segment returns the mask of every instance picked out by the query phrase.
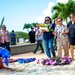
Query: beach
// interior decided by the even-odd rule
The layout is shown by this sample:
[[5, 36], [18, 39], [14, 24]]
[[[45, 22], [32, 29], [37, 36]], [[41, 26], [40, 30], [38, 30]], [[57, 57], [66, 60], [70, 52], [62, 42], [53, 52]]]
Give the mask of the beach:
[[[27, 63], [23, 64], [25, 63], [21, 64], [17, 63], [19, 62], [11, 63], [10, 62], [9, 67], [15, 70], [13, 71], [4, 69], [0, 69], [0, 75], [75, 75], [75, 61], [72, 61], [71, 64], [67, 65], [58, 66], [60, 65], [54, 66], [48, 65], [36, 64], [35, 60], [34, 62]], [[15, 55], [10, 58], [12, 58], [16, 59], [17, 58], [28, 58], [33, 57], [31, 58], [36, 57], [36, 59], [41, 58], [47, 58], [45, 54], [46, 53], [41, 54], [38, 52], [37, 54], [33, 54], [31, 51], [31, 53], [27, 53], [23, 54]]]

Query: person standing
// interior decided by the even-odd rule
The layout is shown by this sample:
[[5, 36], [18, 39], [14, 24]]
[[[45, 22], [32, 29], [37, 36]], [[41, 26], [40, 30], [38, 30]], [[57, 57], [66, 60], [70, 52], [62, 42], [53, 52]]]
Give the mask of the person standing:
[[68, 39], [68, 35], [66, 34], [67, 28], [66, 26], [62, 24], [62, 18], [57, 18], [58, 25], [56, 26], [54, 32], [55, 32], [55, 36], [57, 36], [57, 44], [58, 56], [61, 57], [62, 57], [62, 46], [64, 50], [64, 56], [69, 56], [69, 52], [68, 41], [69, 43]]
[[10, 35], [11, 45], [16, 45], [16, 33], [15, 35], [14, 31], [13, 29], [11, 34], [10, 32]]
[[4, 25], [3, 24], [2, 29], [0, 33], [1, 43], [2, 48], [6, 47], [6, 49], [10, 52], [11, 52], [10, 48], [9, 44], [10, 46], [10, 35], [8, 31], [7, 29], [6, 31], [6, 26]]
[[68, 23], [67, 27], [69, 28], [68, 34], [69, 33], [70, 46], [70, 50], [72, 58], [73, 60], [74, 58], [74, 52], [75, 40], [75, 13], [72, 13], [70, 16], [70, 20], [72, 20]]
[[35, 53], [36, 53], [39, 47], [40, 47], [42, 51], [40, 52], [43, 53], [44, 53], [43, 44], [42, 46], [42, 42], [43, 38], [42, 35], [43, 34], [39, 35], [41, 33], [40, 30], [40, 25], [38, 23], [36, 26], [36, 34], [35, 34], [37, 42], [36, 47], [36, 49], [32, 52]]
[[[58, 51], [57, 50], [57, 36], [54, 36], [53, 45], [54, 46], [54, 50]], [[53, 25], [54, 23], [55, 27], [58, 25], [57, 18], [55, 19]]]
[[29, 35], [29, 39], [30, 43], [35, 43], [35, 33], [34, 28], [31, 28], [31, 31], [27, 34]]
[[[55, 57], [56, 57], [55, 51], [53, 46], [53, 42], [54, 36], [52, 33], [53, 33], [53, 31], [49, 32], [46, 30], [41, 30], [43, 34], [43, 39], [45, 50], [46, 54], [48, 58], [51, 58], [51, 52], [54, 58]], [[49, 28], [49, 26], [53, 29], [56, 27], [54, 26], [56, 25], [52, 24], [52, 21], [50, 17], [48, 16], [46, 17], [45, 18], [45, 25], [46, 23]]]

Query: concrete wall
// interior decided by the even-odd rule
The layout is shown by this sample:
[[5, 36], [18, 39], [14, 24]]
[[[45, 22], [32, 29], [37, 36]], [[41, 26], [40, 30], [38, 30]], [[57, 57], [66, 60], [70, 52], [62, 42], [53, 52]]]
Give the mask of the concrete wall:
[[[14, 55], [24, 53], [33, 52], [34, 51], [36, 47], [36, 43], [29, 43], [31, 44], [27, 44], [23, 45], [25, 44], [21, 45], [16, 45], [10, 46], [11, 50], [11, 55]], [[0, 48], [1, 50], [1, 46]], [[39, 49], [40, 51], [40, 48]]]
[[32, 52], [34, 51], [36, 47], [36, 43], [33, 44], [29, 43], [31, 44], [22, 45], [18, 45], [10, 46], [11, 48], [11, 55], [23, 53]]

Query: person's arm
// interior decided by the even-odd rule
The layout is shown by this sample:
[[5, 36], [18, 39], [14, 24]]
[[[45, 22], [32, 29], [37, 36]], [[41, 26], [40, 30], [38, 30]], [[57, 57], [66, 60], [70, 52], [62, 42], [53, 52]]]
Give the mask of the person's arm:
[[1, 30], [0, 32], [0, 37], [3, 36], [4, 36], [4, 34]]
[[56, 32], [52, 32], [52, 33], [55, 37], [57, 34]]
[[69, 34], [69, 30], [66, 30], [66, 31], [62, 33], [62, 35]]
[[65, 26], [65, 32], [62, 33], [62, 35], [69, 34], [69, 28]]
[[10, 39], [10, 34], [8, 30], [7, 29], [7, 34]]

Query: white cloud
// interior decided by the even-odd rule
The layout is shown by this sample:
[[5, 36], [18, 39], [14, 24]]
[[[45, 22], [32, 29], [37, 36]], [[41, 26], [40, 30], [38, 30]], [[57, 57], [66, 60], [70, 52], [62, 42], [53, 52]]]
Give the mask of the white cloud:
[[57, 2], [63, 3], [67, 3], [69, 1], [67, 0], [57, 0]]
[[49, 3], [46, 9], [45, 8], [42, 14], [44, 15], [40, 16], [36, 17], [36, 19], [39, 20], [37, 21], [41, 23], [45, 21], [44, 20], [45, 16], [50, 16], [51, 18], [52, 13], [51, 12], [51, 8], [55, 5], [54, 2], [49, 2]]
[[44, 16], [38, 16], [40, 17], [36, 17], [36, 18], [40, 24], [41, 23], [44, 22]]
[[[37, 16], [36, 18], [39, 23], [43, 23], [44, 21], [45, 16], [50, 16], [51, 18], [52, 14], [51, 10], [52, 8], [55, 4], [55, 3], [50, 1], [46, 9], [43, 10], [42, 15], [43, 16]], [[56, 2], [65, 3], [69, 2], [67, 1], [69, 0], [56, 0]]]
[[43, 13], [44, 16], [50, 16], [50, 18], [52, 14], [51, 11], [52, 8], [55, 4], [53, 2], [49, 2], [47, 9], [44, 10]]

